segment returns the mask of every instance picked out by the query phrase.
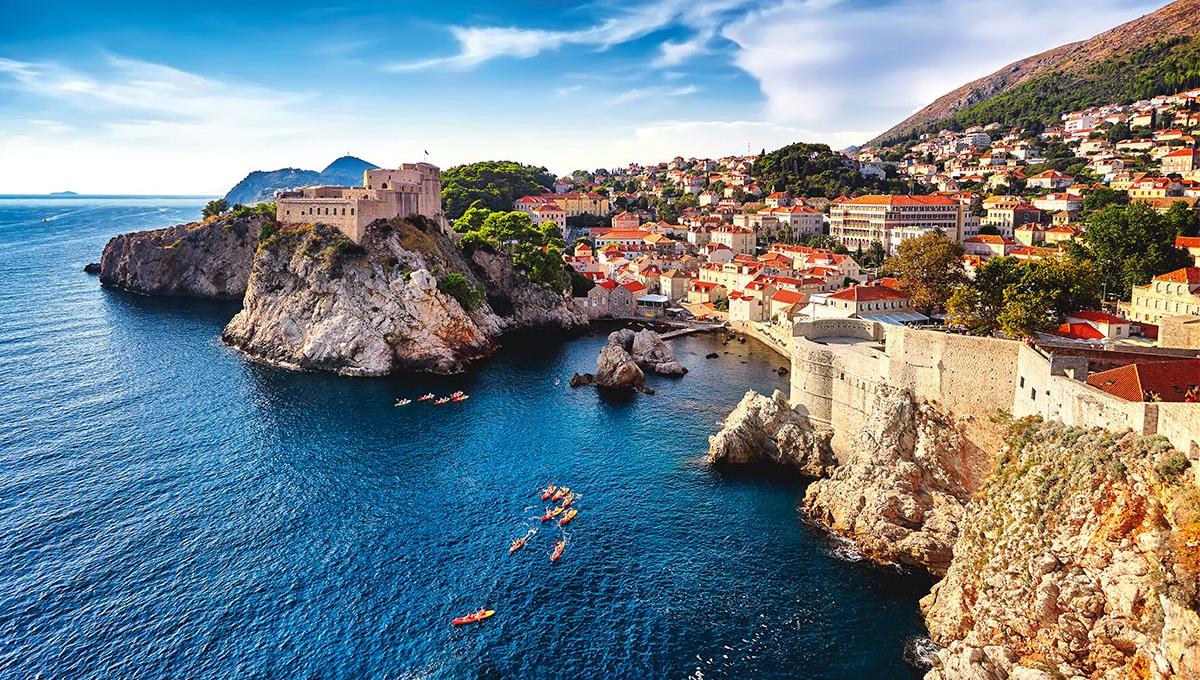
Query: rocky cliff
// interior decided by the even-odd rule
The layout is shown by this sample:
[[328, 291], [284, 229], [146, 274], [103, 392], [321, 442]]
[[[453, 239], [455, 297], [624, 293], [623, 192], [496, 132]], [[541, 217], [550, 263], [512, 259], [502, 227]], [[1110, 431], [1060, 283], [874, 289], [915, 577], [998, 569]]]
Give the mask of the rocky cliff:
[[768, 463], [786, 466], [812, 477], [824, 477], [837, 465], [829, 444], [833, 433], [828, 430], [815, 430], [809, 420], [790, 407], [786, 396], [777, 389], [770, 397], [751, 391], [747, 392], [740, 403], [726, 418], [718, 434], [709, 438], [708, 463], [716, 465], [730, 465]]
[[113, 237], [104, 248], [100, 264], [100, 280], [103, 285], [147, 294], [185, 296], [224, 299], [241, 299], [246, 290], [257, 243], [267, 221], [261, 217], [225, 217], [155, 230], [123, 234]]
[[958, 536], [958, 523], [968, 499], [991, 468], [991, 456], [979, 455], [967, 442], [954, 422], [927, 403], [919, 403], [905, 390], [888, 390], [879, 395], [876, 406], [851, 439], [850, 456], [825, 479], [817, 481], [808, 487], [803, 503], [806, 512], [838, 534], [853, 540], [864, 554], [876, 560], [922, 567], [936, 574], [944, 573], [950, 564], [953, 547]]
[[1161, 439], [1022, 421], [1015, 424], [1005, 456], [965, 510], [952, 566], [921, 605], [933, 640], [945, 646], [929, 680], [973, 678], [1200, 678], [1200, 490], [1187, 458]]
[[[457, 372], [496, 349], [499, 336], [506, 330], [545, 327], [568, 329], [586, 325], [587, 319], [565, 292], [551, 291], [528, 282], [501, 256], [477, 251], [470, 262], [436, 225], [416, 217], [372, 224], [362, 245], [354, 244], [334, 229], [322, 226], [285, 229], [263, 243], [256, 256], [243, 307], [226, 328], [222, 339], [258, 360], [287, 367], [327, 370], [349, 375], [374, 376], [400, 371]], [[493, 310], [491, 302], [504, 305], [504, 309]]]
[[576, 374], [572, 379], [573, 386], [593, 383], [601, 387], [613, 389], [638, 389], [650, 392], [644, 385], [645, 373], [652, 373], [677, 377], [686, 374], [687, 369], [678, 362], [674, 354], [657, 333], [648, 329], [635, 332], [629, 329], [622, 329], [609, 334], [607, 343], [598, 356], [596, 374]]

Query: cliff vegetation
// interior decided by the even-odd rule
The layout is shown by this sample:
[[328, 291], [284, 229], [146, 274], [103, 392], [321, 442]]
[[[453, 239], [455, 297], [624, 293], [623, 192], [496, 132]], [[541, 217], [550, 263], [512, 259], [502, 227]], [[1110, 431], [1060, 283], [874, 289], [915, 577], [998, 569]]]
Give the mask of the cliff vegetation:
[[470, 207], [477, 202], [482, 206], [493, 211], [505, 211], [511, 209], [514, 201], [522, 196], [542, 194], [553, 191], [554, 177], [543, 167], [532, 166], [510, 161], [484, 161], [451, 167], [441, 173], [443, 210], [448, 219], [457, 220]]

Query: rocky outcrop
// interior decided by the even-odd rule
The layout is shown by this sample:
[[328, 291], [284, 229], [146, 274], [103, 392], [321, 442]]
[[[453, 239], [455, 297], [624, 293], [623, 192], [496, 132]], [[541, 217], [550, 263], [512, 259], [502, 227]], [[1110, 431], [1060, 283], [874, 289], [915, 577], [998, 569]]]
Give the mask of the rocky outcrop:
[[1015, 424], [1006, 455], [965, 510], [953, 561], [945, 577], [921, 603], [932, 639], [944, 647], [927, 679], [991, 678], [1200, 678], [1200, 490], [1193, 479], [1187, 458], [1171, 450], [1165, 440], [1024, 421]]
[[259, 237], [267, 220], [261, 216], [247, 217], [227, 216], [156, 230], [123, 234], [113, 237], [104, 248], [100, 264], [100, 280], [103, 285], [146, 294], [183, 296], [222, 299], [241, 299], [246, 290]]
[[803, 503], [806, 512], [838, 535], [851, 539], [865, 555], [878, 561], [920, 566], [936, 574], [944, 573], [951, 563], [952, 549], [958, 536], [958, 524], [969, 498], [989, 470], [991, 457], [971, 447], [952, 421], [929, 404], [917, 403], [907, 391], [883, 389], [876, 399], [877, 405], [852, 440], [848, 457], [829, 476], [808, 486]]
[[507, 257], [484, 249], [477, 249], [472, 252], [469, 263], [472, 271], [483, 285], [487, 303], [500, 319], [501, 327], [507, 331], [516, 331], [553, 328], [567, 330], [585, 327], [589, 322], [585, 311], [571, 300], [560, 290], [529, 284], [515, 268]]
[[[630, 329], [622, 329], [609, 334], [607, 343], [598, 356], [594, 382], [597, 386], [613, 389], [638, 389], [652, 394], [644, 385], [645, 373], [651, 373], [676, 377], [684, 375], [687, 371], [677, 360], [674, 354], [656, 332], [646, 329], [635, 332]], [[588, 384], [577, 374], [579, 380], [573, 380], [573, 384]]]
[[601, 351], [597, 360], [597, 367], [593, 382], [598, 386], [610, 389], [641, 389], [644, 385], [644, 373], [623, 345], [612, 341], [612, 334], [610, 340]]
[[830, 445], [832, 431], [816, 431], [808, 419], [790, 407], [786, 396], [777, 389], [770, 397], [751, 391], [747, 392], [739, 404], [726, 418], [720, 431], [709, 439], [708, 463], [716, 465], [727, 464], [770, 463], [793, 468], [808, 476], [821, 477], [829, 473], [836, 464]]
[[[274, 365], [332, 371], [348, 375], [375, 376], [401, 371], [457, 372], [497, 349], [500, 334], [508, 329], [538, 327], [573, 328], [587, 323], [565, 292], [549, 291], [523, 279], [506, 259], [494, 255], [473, 266], [434, 223], [415, 217], [372, 224], [361, 246], [350, 241], [334, 229], [322, 226], [289, 228], [267, 240], [257, 254], [242, 309], [225, 329], [223, 340], [254, 358]], [[495, 312], [487, 301], [501, 295], [512, 304], [505, 315]]]

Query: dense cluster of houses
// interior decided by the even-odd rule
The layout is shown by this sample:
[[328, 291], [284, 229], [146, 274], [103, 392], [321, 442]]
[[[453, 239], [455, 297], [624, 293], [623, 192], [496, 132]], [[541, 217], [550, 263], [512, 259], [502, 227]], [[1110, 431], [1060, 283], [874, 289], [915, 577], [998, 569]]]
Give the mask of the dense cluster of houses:
[[[1177, 203], [1196, 211], [1200, 193], [1200, 155], [1192, 129], [1200, 125], [1200, 89], [1119, 106], [1105, 106], [1064, 114], [1059, 125], [1032, 131], [994, 124], [924, 135], [900, 154], [894, 149], [861, 148], [844, 151], [846, 166], [865, 176], [909, 177], [928, 194], [803, 197], [761, 186], [754, 175], [755, 155], [673, 160], [649, 166], [637, 164], [557, 179], [552, 192], [518, 198], [512, 208], [558, 225], [569, 243], [568, 264], [597, 285], [580, 302], [593, 318], [673, 315], [785, 326], [799, 316], [868, 316], [899, 324], [921, 320], [895, 282], [872, 279], [859, 265], [867, 251], [895, 254], [903, 242], [938, 230], [964, 245], [964, 263], [969, 274], [989, 258], [1007, 256], [1028, 260], [1057, 256], [1062, 245], [1080, 237], [1087, 227], [1079, 218], [1088, 193], [1105, 186], [1164, 213]], [[1059, 330], [1063, 337], [1082, 340], [1122, 341], [1145, 332], [1152, 337], [1169, 317], [1200, 317], [1200, 261], [1197, 266], [1166, 274], [1138, 290], [1116, 315], [1094, 312], [1070, 319]], [[1160, 341], [1200, 345], [1199, 318], [1163, 330]], [[649, 196], [678, 206], [667, 220], [646, 207]], [[1048, 167], [1047, 154], [1061, 160], [1066, 153], [1080, 178]], [[1200, 258], [1200, 245], [1184, 240], [1179, 245]], [[594, 215], [581, 229], [572, 216]], [[852, 254], [838, 254], [828, 247], [838, 242]], [[819, 236], [822, 247], [803, 246]]]

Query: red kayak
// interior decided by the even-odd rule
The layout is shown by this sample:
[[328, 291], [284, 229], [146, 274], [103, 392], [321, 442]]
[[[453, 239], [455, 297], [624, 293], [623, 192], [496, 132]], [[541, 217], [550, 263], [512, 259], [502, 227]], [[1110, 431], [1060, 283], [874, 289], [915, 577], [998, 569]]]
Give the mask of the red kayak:
[[463, 616], [452, 619], [452, 625], [461, 625], [479, 622], [494, 615], [495, 611], [496, 610], [484, 609], [479, 610], [479, 611]]

